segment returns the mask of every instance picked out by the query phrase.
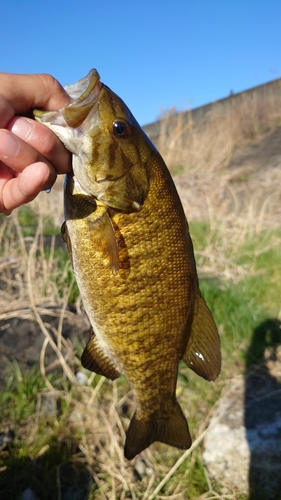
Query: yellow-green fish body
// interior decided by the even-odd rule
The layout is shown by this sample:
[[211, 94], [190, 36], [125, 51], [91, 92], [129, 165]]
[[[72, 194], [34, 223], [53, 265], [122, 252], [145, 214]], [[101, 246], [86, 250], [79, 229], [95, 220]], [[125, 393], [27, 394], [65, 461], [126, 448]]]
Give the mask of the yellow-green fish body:
[[215, 379], [220, 371], [220, 350], [218, 333], [211, 315], [199, 290], [192, 244], [185, 215], [173, 182], [164, 161], [135, 120], [122, 100], [100, 82], [98, 73], [93, 69], [87, 77], [66, 89], [75, 100], [72, 104], [58, 111], [44, 113], [34, 112], [38, 119], [53, 129], [74, 155], [73, 166], [75, 176], [68, 176], [65, 187], [65, 222], [62, 231], [70, 252], [74, 271], [85, 308], [93, 328], [93, 335], [81, 357], [84, 366], [113, 380], [123, 373], [127, 376], [136, 398], [136, 410], [127, 433], [125, 455], [129, 460], [156, 440], [184, 449], [190, 447], [191, 441], [187, 423], [175, 395], [179, 361], [183, 361], [198, 374], [209, 380]]

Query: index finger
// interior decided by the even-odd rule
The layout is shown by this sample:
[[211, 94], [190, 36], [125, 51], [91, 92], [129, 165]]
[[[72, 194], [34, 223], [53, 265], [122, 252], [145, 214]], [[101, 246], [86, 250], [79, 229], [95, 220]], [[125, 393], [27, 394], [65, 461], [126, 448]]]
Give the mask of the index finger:
[[4, 128], [14, 115], [24, 113], [33, 108], [39, 107], [48, 110], [58, 109], [70, 103], [71, 99], [64, 89], [56, 79], [50, 75], [46, 74], [38, 74], [24, 75], [4, 73], [0, 73], [0, 128]]

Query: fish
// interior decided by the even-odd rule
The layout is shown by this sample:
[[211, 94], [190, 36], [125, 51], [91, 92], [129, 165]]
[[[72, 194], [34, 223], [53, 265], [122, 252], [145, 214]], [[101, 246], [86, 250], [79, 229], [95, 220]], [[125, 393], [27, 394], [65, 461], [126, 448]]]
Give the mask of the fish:
[[129, 461], [156, 441], [182, 449], [188, 449], [192, 443], [187, 420], [176, 398], [176, 389], [179, 366], [181, 361], [200, 376], [209, 381], [215, 380], [220, 372], [221, 362], [220, 339], [213, 317], [200, 291], [193, 248], [185, 213], [170, 173], [162, 157], [140, 126], [124, 102], [100, 80], [97, 70], [92, 69], [87, 76], [65, 88], [72, 102], [60, 110], [48, 111], [34, 110], [35, 119], [49, 127], [59, 138], [73, 155], [73, 173], [66, 176], [64, 192], [65, 220], [62, 227], [62, 236], [67, 245], [76, 279], [85, 309], [93, 329], [92, 335], [82, 355], [81, 362], [85, 368], [115, 381], [122, 373], [126, 376], [134, 393], [135, 410], [126, 434], [124, 454]]

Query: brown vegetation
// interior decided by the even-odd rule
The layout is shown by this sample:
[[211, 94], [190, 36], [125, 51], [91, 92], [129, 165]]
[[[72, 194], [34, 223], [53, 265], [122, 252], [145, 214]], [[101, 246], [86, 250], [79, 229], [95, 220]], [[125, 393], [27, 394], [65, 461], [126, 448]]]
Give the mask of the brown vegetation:
[[[45, 381], [45, 389], [37, 395], [36, 413], [28, 420], [28, 431], [19, 427], [16, 432], [21, 433], [34, 460], [49, 450], [48, 438], [58, 431], [61, 442], [74, 439], [76, 444], [74, 461], [83, 462], [90, 472], [97, 489], [92, 498], [110, 499], [119, 498], [149, 499], [158, 498], [176, 499], [195, 498], [188, 490], [189, 479], [196, 468], [196, 454], [190, 453], [202, 442], [213, 406], [223, 387], [225, 375], [216, 384], [205, 389], [203, 399], [197, 393], [203, 387], [186, 369], [182, 369], [178, 387], [181, 403], [192, 425], [194, 440], [193, 449], [183, 453], [156, 443], [129, 464], [123, 457], [123, 444], [128, 421], [127, 414], [133, 411], [132, 395], [124, 379], [111, 384], [103, 378], [86, 372], [85, 385], [78, 386], [76, 374], [81, 368], [77, 351], [82, 350], [71, 338], [65, 338], [64, 331], [66, 322], [75, 324], [80, 331], [88, 330], [79, 297], [69, 310], [68, 301], [74, 285], [73, 279], [69, 279], [70, 265], [67, 258], [63, 264], [60, 255], [56, 255], [56, 236], [51, 236], [46, 244], [44, 217], [51, 217], [57, 226], [62, 222], [63, 216], [61, 187], [55, 187], [50, 195], [43, 193], [31, 206], [37, 220], [35, 234], [26, 237], [19, 219], [19, 210], [1, 221], [1, 274], [0, 311], [1, 333], [5, 332], [13, 318], [27, 319], [36, 324], [38, 335], [43, 336], [38, 366]], [[280, 228], [281, 202], [281, 130], [280, 125], [281, 109], [281, 96], [277, 95], [262, 103], [254, 98], [239, 101], [223, 115], [215, 105], [207, 121], [194, 125], [190, 114], [190, 122], [184, 126], [181, 115], [176, 116], [172, 135], [167, 134], [164, 118], [158, 146], [173, 174], [189, 221], [207, 224], [204, 246], [195, 240], [195, 248], [200, 276], [217, 277], [237, 282], [246, 275], [254, 272], [255, 253], [280, 244], [280, 237], [276, 236], [253, 251], [252, 261], [238, 265], [239, 256], [248, 251], [245, 244], [263, 232]], [[38, 422], [41, 414], [42, 394], [67, 402], [67, 410], [63, 413], [56, 409], [52, 423], [46, 424], [44, 436], [38, 434]], [[215, 492], [205, 470], [206, 493], [199, 498], [236, 498], [234, 493], [222, 496]], [[47, 375], [52, 368], [59, 369], [62, 380], [68, 381], [67, 389], [62, 389], [62, 384], [52, 383]], [[46, 361], [47, 345], [55, 352], [55, 361]], [[193, 384], [186, 384], [187, 377]], [[33, 446], [37, 438], [39, 446]]]

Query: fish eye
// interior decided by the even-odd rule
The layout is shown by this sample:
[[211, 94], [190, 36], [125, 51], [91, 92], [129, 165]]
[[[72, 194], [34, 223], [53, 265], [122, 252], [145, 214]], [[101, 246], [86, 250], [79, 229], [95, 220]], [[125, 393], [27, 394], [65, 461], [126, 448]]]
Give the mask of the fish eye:
[[124, 121], [119, 120], [115, 120], [113, 123], [113, 131], [115, 136], [119, 138], [127, 138], [131, 133], [131, 129], [129, 125]]

